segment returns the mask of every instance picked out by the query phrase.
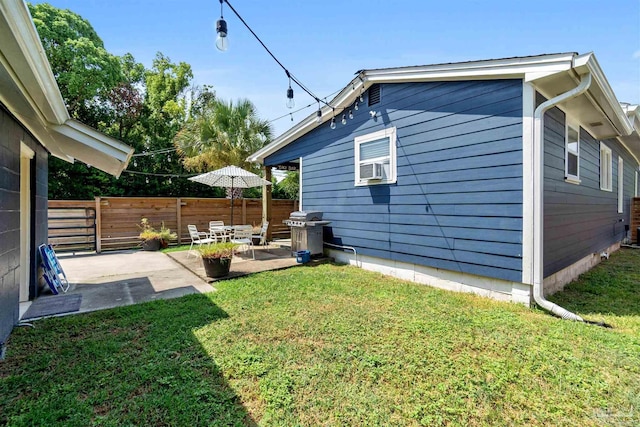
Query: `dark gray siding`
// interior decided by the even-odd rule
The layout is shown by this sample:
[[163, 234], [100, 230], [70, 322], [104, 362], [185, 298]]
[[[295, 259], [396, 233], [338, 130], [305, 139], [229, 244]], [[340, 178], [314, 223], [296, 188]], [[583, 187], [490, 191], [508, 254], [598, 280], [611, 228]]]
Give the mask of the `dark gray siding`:
[[[267, 158], [264, 164], [271, 165], [303, 157], [303, 206], [305, 210], [322, 210], [330, 224], [334, 242], [355, 247], [361, 254], [521, 282], [522, 223], [522, 80], [501, 80], [398, 84], [381, 85], [381, 102], [375, 106], [354, 111], [355, 118], [331, 131], [327, 123]], [[397, 184], [362, 187], [354, 187], [354, 137], [393, 126], [397, 127]], [[370, 119], [369, 110], [378, 111], [378, 119]]]
[[[544, 277], [550, 275], [593, 253], [597, 253], [614, 243], [622, 240], [625, 235], [625, 226], [630, 222], [630, 202], [634, 191], [637, 162], [617, 140], [604, 141], [612, 151], [613, 185], [612, 192], [600, 190], [600, 141], [596, 140], [584, 129], [580, 128], [580, 185], [565, 182], [564, 165], [564, 144], [565, 114], [557, 108], [553, 108], [545, 114], [544, 221]], [[624, 213], [618, 214], [618, 156], [624, 159]], [[537, 103], [543, 102], [544, 98], [538, 95]]]
[[37, 291], [37, 267], [35, 253], [36, 246], [47, 241], [47, 152], [20, 124], [17, 120], [6, 111], [0, 103], [0, 342], [4, 342], [19, 317], [20, 216], [20, 143], [23, 142], [37, 153], [31, 163], [32, 201], [32, 241], [30, 297], [34, 297]]

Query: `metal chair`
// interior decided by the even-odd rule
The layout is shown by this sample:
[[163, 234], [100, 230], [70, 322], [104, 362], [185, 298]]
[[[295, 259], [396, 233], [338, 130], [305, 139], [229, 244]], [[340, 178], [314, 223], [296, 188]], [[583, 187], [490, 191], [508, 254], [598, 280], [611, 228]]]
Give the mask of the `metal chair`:
[[249, 225], [240, 225], [234, 227], [234, 232], [231, 242], [237, 244], [241, 245], [245, 245], [248, 247], [245, 251], [251, 248], [252, 252], [252, 257], [255, 261], [255, 255], [253, 243], [252, 238], [252, 227]]
[[188, 227], [189, 234], [191, 239], [191, 243], [188, 256], [191, 255], [194, 244], [200, 245], [204, 244], [215, 243], [215, 240], [209, 238], [207, 233], [198, 231], [195, 225], [190, 224], [186, 227]]
[[269, 223], [270, 222], [266, 221], [262, 224], [261, 229], [259, 234], [252, 234], [252, 238], [257, 239], [259, 239], [259, 245], [264, 246], [262, 245], [268, 244], [266, 240]]
[[211, 226], [209, 230], [209, 238], [214, 240], [216, 242], [220, 241], [221, 242], [226, 242], [230, 240], [230, 235], [228, 227], [224, 226]]

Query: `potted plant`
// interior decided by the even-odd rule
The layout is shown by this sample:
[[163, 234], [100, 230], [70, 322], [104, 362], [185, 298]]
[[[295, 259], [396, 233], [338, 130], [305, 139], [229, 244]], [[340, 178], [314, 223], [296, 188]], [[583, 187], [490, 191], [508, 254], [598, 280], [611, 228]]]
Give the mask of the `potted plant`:
[[208, 277], [216, 278], [223, 277], [229, 274], [232, 258], [238, 245], [230, 242], [220, 242], [211, 244], [201, 245], [196, 249], [202, 259], [205, 271]]
[[176, 233], [171, 233], [170, 229], [165, 227], [164, 222], [162, 222], [160, 230], [156, 230], [150, 223], [147, 218], [142, 218], [139, 227], [141, 230], [139, 237], [142, 241], [142, 249], [148, 251], [156, 251], [160, 249], [160, 247], [164, 248], [168, 246], [169, 241], [177, 238]]

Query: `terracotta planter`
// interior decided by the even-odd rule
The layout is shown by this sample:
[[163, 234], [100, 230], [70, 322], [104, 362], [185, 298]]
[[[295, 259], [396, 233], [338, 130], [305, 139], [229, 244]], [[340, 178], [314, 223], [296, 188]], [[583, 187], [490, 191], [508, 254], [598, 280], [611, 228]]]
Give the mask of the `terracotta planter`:
[[159, 250], [161, 245], [161, 241], [158, 239], [152, 239], [148, 240], [144, 240], [142, 243], [142, 249], [146, 251], [157, 251]]
[[210, 277], [215, 278], [223, 277], [229, 274], [231, 263], [231, 258], [202, 258], [206, 276]]

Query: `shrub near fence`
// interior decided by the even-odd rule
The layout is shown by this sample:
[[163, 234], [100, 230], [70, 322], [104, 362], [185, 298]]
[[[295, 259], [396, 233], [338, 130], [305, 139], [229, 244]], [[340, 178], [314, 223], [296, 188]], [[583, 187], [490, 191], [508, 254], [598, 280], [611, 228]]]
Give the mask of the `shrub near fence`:
[[[134, 248], [139, 247], [140, 241], [138, 237], [140, 230], [139, 226], [141, 218], [147, 218], [155, 228], [159, 228], [162, 223], [173, 231], [179, 231], [180, 243], [189, 243], [190, 239], [187, 224], [195, 224], [199, 230], [207, 230], [209, 221], [214, 220], [222, 220], [226, 224], [231, 224], [230, 199], [199, 198], [144, 197], [104, 197], [89, 201], [49, 201], [49, 241], [55, 247], [62, 240], [55, 238], [55, 229], [61, 225], [53, 212], [59, 212], [60, 208], [76, 209], [91, 206], [95, 207], [96, 225], [96, 251]], [[298, 209], [298, 201], [288, 200], [272, 200], [270, 230], [273, 238], [289, 238], [289, 229], [281, 223], [288, 218], [291, 212]], [[233, 223], [260, 226], [262, 219], [262, 199], [235, 199], [234, 205]]]

